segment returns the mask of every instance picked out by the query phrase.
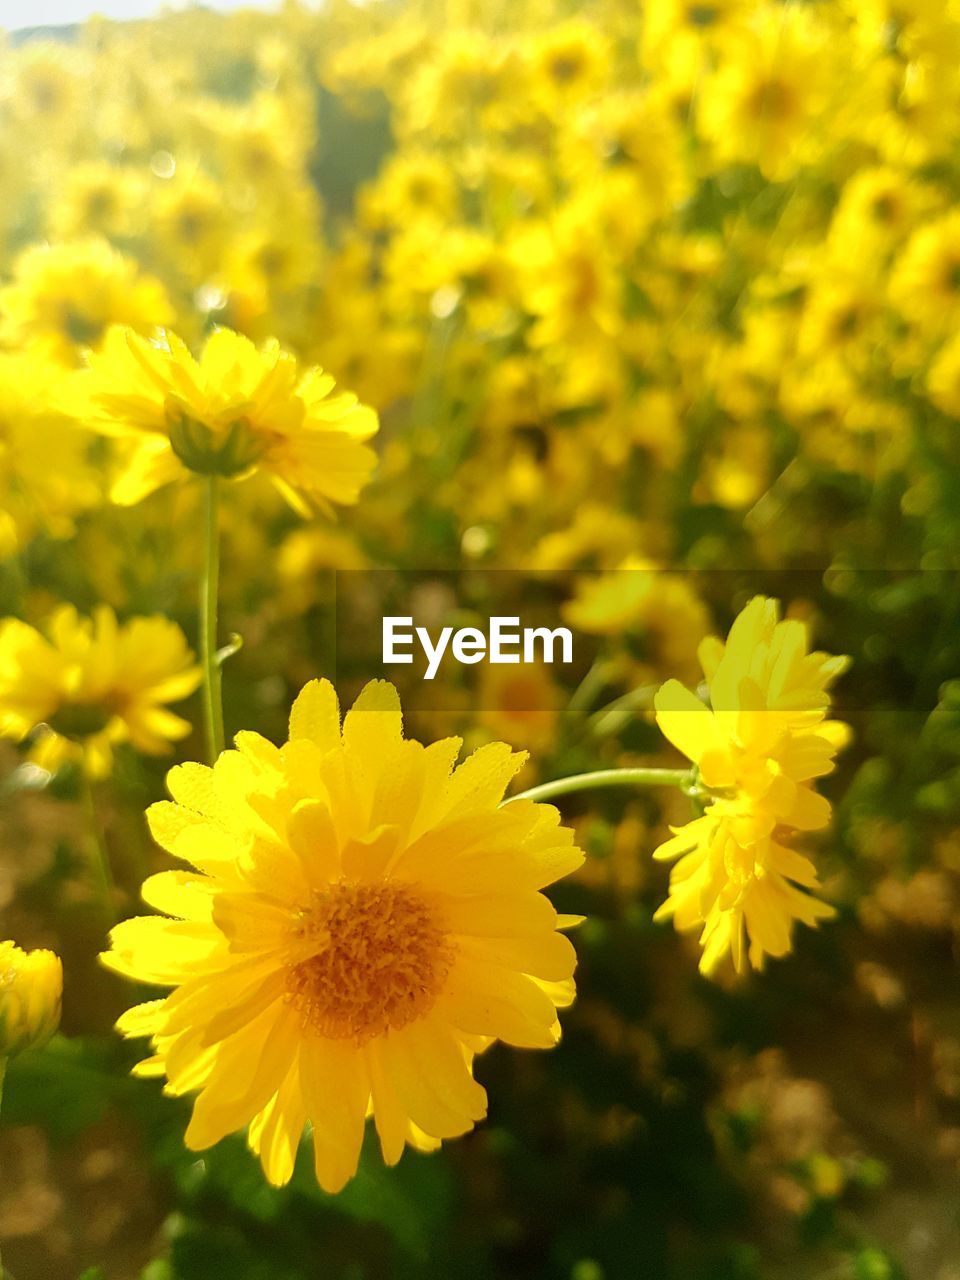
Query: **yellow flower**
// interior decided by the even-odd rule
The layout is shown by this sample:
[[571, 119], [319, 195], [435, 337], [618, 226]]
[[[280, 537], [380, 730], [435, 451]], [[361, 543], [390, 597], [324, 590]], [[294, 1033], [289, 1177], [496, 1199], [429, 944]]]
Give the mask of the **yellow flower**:
[[195, 360], [179, 337], [168, 332], [163, 343], [145, 341], [129, 330], [115, 329], [108, 335], [102, 354], [90, 357], [87, 391], [96, 415], [90, 424], [106, 433], [137, 438], [139, 446], [111, 494], [115, 502], [132, 505], [160, 486], [194, 472], [240, 478], [262, 469], [297, 510], [307, 514], [310, 502], [325, 509], [329, 502], [355, 503], [377, 457], [363, 442], [378, 431], [377, 415], [346, 391], [332, 396], [334, 378], [316, 367], [299, 374], [295, 358], [270, 341], [259, 350], [246, 338], [228, 329], [216, 330], [207, 340], [199, 360]]
[[157, 245], [175, 270], [194, 283], [200, 283], [204, 274], [216, 267], [229, 226], [225, 194], [219, 185], [202, 173], [194, 171], [182, 177], [179, 172], [172, 179], [161, 181], [152, 191], [150, 205], [150, 226]]
[[955, 211], [918, 228], [911, 237], [896, 265], [890, 288], [892, 299], [905, 316], [926, 332], [938, 332], [954, 327], [960, 314], [960, 211]]
[[711, 142], [717, 162], [723, 165], [755, 163], [770, 182], [788, 179], [807, 158], [811, 147], [824, 144], [824, 130], [812, 128], [815, 120], [824, 109], [831, 86], [831, 66], [825, 30], [806, 9], [770, 4], [758, 7], [754, 27], [729, 36], [724, 45], [725, 55], [718, 68], [706, 81], [696, 109], [700, 132]]
[[138, 217], [142, 214], [143, 182], [136, 170], [102, 162], [73, 164], [63, 175], [61, 183], [51, 197], [49, 224], [55, 236], [65, 239], [94, 234], [112, 238], [129, 237], [138, 230]]
[[0, 556], [16, 551], [41, 529], [55, 536], [69, 536], [73, 530], [73, 517], [97, 502], [100, 493], [95, 473], [85, 458], [88, 435], [78, 429], [55, 406], [63, 377], [71, 376], [39, 356], [0, 354]]
[[81, 618], [72, 606], [63, 606], [50, 617], [45, 635], [18, 619], [8, 618], [0, 624], [0, 736], [20, 742], [35, 732], [30, 758], [52, 771], [69, 759], [81, 759], [92, 777], [102, 777], [109, 771], [114, 745], [126, 741], [145, 754], [160, 755], [191, 730], [189, 723], [170, 712], [164, 704], [183, 699], [197, 688], [201, 677], [179, 626], [161, 617], [137, 617], [121, 625], [111, 609], [100, 605], [91, 619]]
[[560, 1037], [556, 1011], [573, 1000], [574, 948], [557, 930], [565, 923], [539, 890], [579, 866], [583, 857], [552, 807], [521, 801], [500, 808], [504, 790], [525, 759], [500, 743], [482, 748], [454, 770], [460, 740], [448, 739], [426, 747], [402, 737], [400, 705], [392, 685], [369, 683], [341, 725], [336, 695], [328, 681], [312, 681], [300, 694], [291, 712], [289, 741], [279, 749], [254, 733], [242, 733], [214, 766], [180, 765], [167, 776], [174, 803], [158, 803], [147, 814], [156, 840], [191, 868], [154, 875], [144, 885], [144, 900], [171, 915], [132, 919], [114, 928], [107, 966], [140, 981], [177, 988], [168, 997], [132, 1008], [118, 1023], [124, 1035], [151, 1036], [155, 1054], [138, 1067], [139, 1074], [166, 1075], [170, 1094], [199, 1091], [185, 1139], [199, 1151], [243, 1128], [271, 1183], [289, 1181], [304, 1124], [311, 1121], [317, 1180], [334, 1193], [355, 1173], [367, 1117], [372, 1114], [386, 1163], [395, 1164], [407, 1144], [424, 1151], [470, 1130], [486, 1111], [486, 1092], [472, 1079], [472, 1058], [495, 1038], [520, 1047], [550, 1048]]
[[400, 124], [404, 132], [427, 133], [433, 138], [452, 138], [462, 133], [467, 136], [479, 126], [484, 132], [502, 130], [510, 125], [524, 105], [524, 95], [518, 93], [517, 78], [520, 69], [512, 48], [481, 30], [454, 30], [446, 32], [431, 57], [421, 57], [405, 80]]
[[62, 146], [71, 143], [81, 118], [81, 109], [91, 83], [91, 70], [85, 55], [60, 40], [29, 40], [20, 48], [5, 51], [0, 67], [0, 103], [13, 117], [18, 127], [29, 133], [35, 145]]
[[532, 93], [550, 113], [564, 110], [602, 89], [608, 70], [610, 54], [607, 38], [597, 26], [581, 18], [571, 18], [552, 27], [532, 40], [528, 50], [533, 76]]
[[42, 1046], [56, 1030], [60, 1020], [62, 989], [62, 965], [58, 956], [47, 950], [23, 951], [11, 941], [0, 941], [0, 1062], [25, 1050]]
[[123, 324], [142, 334], [169, 322], [173, 312], [160, 281], [139, 273], [136, 264], [99, 239], [52, 247], [40, 245], [25, 250], [15, 261], [12, 281], [0, 291], [0, 339], [15, 346], [35, 344], [47, 355], [65, 365], [75, 365], [84, 349], [98, 347], [110, 325]]
[[709, 624], [709, 614], [686, 575], [664, 572], [650, 562], [631, 555], [614, 571], [582, 579], [577, 585], [575, 597], [564, 607], [564, 618], [576, 628], [590, 634], [607, 635], [640, 634], [646, 642], [644, 656], [660, 670], [671, 669], [694, 675], [697, 640]]
[[954, 417], [960, 417], [960, 334], [949, 339], [939, 351], [930, 368], [927, 378], [928, 391], [933, 402], [946, 413]]
[[847, 738], [845, 725], [825, 719], [829, 704], [828, 687], [846, 669], [847, 659], [809, 650], [806, 626], [797, 620], [780, 620], [778, 602], [758, 596], [747, 605], [732, 625], [726, 644], [712, 637], [701, 644], [700, 655], [710, 692], [710, 708], [675, 680], [666, 682], [655, 698], [658, 723], [667, 738], [695, 763], [700, 782], [710, 793], [704, 814], [677, 831], [653, 856], [663, 859], [680, 858], [671, 874], [670, 895], [657, 917], [673, 916], [682, 931], [702, 925], [702, 969], [709, 974], [728, 952], [739, 972], [748, 961], [760, 969], [766, 955], [781, 956], [789, 950], [793, 919], [813, 924], [833, 909], [795, 887], [818, 888], [814, 864], [782, 843], [785, 830], [814, 831], [829, 825], [830, 803], [813, 789], [814, 780], [832, 771], [834, 754]]
[[476, 705], [476, 721], [491, 735], [539, 755], [550, 751], [555, 742], [560, 710], [560, 691], [551, 677], [550, 668], [540, 661], [516, 666], [485, 663], [480, 672]]

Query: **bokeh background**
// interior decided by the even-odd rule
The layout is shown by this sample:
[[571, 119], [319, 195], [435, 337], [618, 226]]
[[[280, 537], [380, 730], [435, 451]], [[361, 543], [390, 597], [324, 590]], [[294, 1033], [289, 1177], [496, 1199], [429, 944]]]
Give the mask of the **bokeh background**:
[[[810, 843], [840, 916], [759, 977], [700, 979], [693, 943], [650, 921], [667, 875], [649, 856], [687, 802], [667, 792], [564, 799], [590, 858], [554, 900], [590, 918], [578, 934], [580, 996], [551, 1055], [492, 1050], [476, 1066], [491, 1095], [491, 1119], [473, 1135], [388, 1172], [368, 1149], [358, 1179], [335, 1199], [317, 1191], [306, 1160], [288, 1190], [271, 1191], [238, 1137], [199, 1159], [182, 1146], [185, 1106], [126, 1074], [136, 1056], [110, 1030], [132, 993], [96, 963], [108, 926], [91, 877], [91, 844], [102, 840], [113, 864], [116, 914], [134, 914], [143, 871], [166, 865], [142, 822], [169, 763], [122, 748], [87, 806], [74, 764], [51, 773], [10, 742], [0, 752], [0, 901], [3, 937], [60, 951], [67, 971], [62, 1036], [10, 1067], [0, 1133], [0, 1227], [5, 1265], [17, 1280], [257, 1280], [558, 1277], [585, 1280], [958, 1280], [960, 1133], [960, 434], [960, 6], [953, 0], [594, 0], [420, 0], [327, 4], [272, 12], [190, 13], [14, 33], [0, 51], [0, 612], [41, 626], [59, 603], [173, 617], [195, 644], [200, 504], [190, 488], [159, 492], [132, 511], [110, 506], [111, 449], [61, 418], [73, 375], [113, 321], [146, 333], [171, 322], [192, 344], [221, 323], [321, 364], [381, 413], [378, 474], [359, 506], [335, 522], [303, 522], [255, 482], [231, 487], [224, 503], [223, 627], [245, 641], [225, 669], [227, 731], [251, 727], [280, 740], [291, 697], [305, 679], [335, 670], [343, 698], [379, 669], [380, 605], [411, 601], [435, 625], [531, 610], [568, 622], [584, 640], [573, 667], [449, 670], [427, 706], [409, 683], [411, 732], [506, 739], [532, 752], [524, 783], [603, 765], [674, 761], [651, 721], [651, 691], [669, 676], [697, 683], [696, 645], [758, 591], [781, 597], [827, 649], [854, 658], [836, 698], [856, 737], [826, 786], [838, 814], [832, 831]], [[338, 646], [333, 612], [344, 589], [355, 624]], [[199, 729], [177, 747], [177, 759], [202, 758]], [[199, 724], [199, 697], [177, 709]]]

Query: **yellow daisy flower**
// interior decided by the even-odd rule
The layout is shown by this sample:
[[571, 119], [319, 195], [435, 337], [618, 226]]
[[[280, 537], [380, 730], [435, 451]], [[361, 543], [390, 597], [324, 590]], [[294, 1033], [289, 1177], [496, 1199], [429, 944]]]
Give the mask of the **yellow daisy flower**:
[[496, 1038], [526, 1048], [550, 1048], [560, 1038], [556, 1011], [573, 1000], [574, 948], [557, 930], [566, 923], [539, 890], [581, 865], [582, 855], [552, 807], [521, 801], [500, 808], [504, 790], [526, 758], [502, 744], [487, 745], [454, 769], [461, 741], [450, 738], [427, 747], [403, 737], [397, 692], [385, 682], [368, 683], [341, 725], [336, 694], [327, 681], [312, 681], [293, 704], [288, 742], [279, 749], [254, 733], [242, 733], [211, 769], [191, 763], [171, 769], [167, 783], [174, 801], [155, 804], [147, 813], [155, 839], [191, 869], [163, 872], [144, 883], [144, 899], [173, 918], [154, 916], [125, 921], [113, 930], [105, 964], [125, 976], [175, 989], [168, 997], [132, 1008], [117, 1025], [128, 1036], [151, 1036], [154, 1052], [137, 1073], [166, 1076], [168, 1093], [199, 1092], [185, 1140], [191, 1149], [202, 1150], [244, 1127], [271, 1184], [289, 1181], [304, 1125], [310, 1120], [317, 1179], [327, 1192], [338, 1192], [356, 1171], [367, 1116], [373, 1116], [385, 1162], [396, 1164], [407, 1144], [426, 1151], [470, 1130], [486, 1114], [486, 1092], [472, 1077], [472, 1057]]
[[70, 759], [81, 760], [91, 777], [104, 777], [110, 770], [113, 746], [126, 741], [145, 754], [164, 755], [171, 744], [190, 733], [190, 724], [171, 712], [164, 704], [184, 699], [198, 687], [201, 675], [178, 625], [162, 617], [136, 617], [121, 625], [110, 607], [99, 606], [91, 619], [80, 617], [72, 606], [62, 606], [51, 616], [44, 634], [19, 619], [9, 618], [0, 623], [0, 736], [20, 742], [33, 734], [30, 753], [32, 761], [52, 771]]
[[41, 528], [54, 536], [69, 536], [73, 531], [73, 516], [97, 503], [100, 493], [97, 475], [85, 456], [90, 437], [79, 429], [56, 406], [63, 379], [72, 376], [51, 362], [34, 355], [1, 353], [0, 358], [0, 555], [6, 555], [23, 547]]
[[953, 211], [915, 229], [896, 264], [890, 284], [891, 299], [904, 315], [924, 332], [934, 334], [953, 329], [960, 314], [960, 211]]
[[137, 439], [138, 446], [111, 494], [116, 503], [134, 504], [152, 491], [191, 472], [239, 479], [262, 469], [297, 510], [307, 515], [311, 504], [325, 509], [330, 502], [355, 503], [373, 468], [377, 456], [363, 443], [378, 431], [377, 414], [346, 391], [333, 395], [335, 379], [316, 367], [300, 374], [295, 358], [270, 341], [259, 350], [248, 339], [228, 329], [218, 329], [208, 338], [198, 361], [179, 338], [169, 331], [162, 342], [148, 342], [129, 330], [115, 329], [108, 335], [101, 354], [90, 356], [87, 393], [94, 409], [90, 425], [104, 432]]
[[79, 243], [54, 246], [38, 245], [26, 249], [14, 262], [12, 281], [0, 291], [0, 339], [13, 347], [34, 345], [63, 365], [76, 365], [83, 350], [98, 347], [110, 325], [123, 324], [142, 334], [168, 323], [172, 315], [171, 305], [162, 284], [152, 276], [140, 273], [135, 262], [110, 247], [105, 241], [93, 239]]
[[846, 668], [848, 659], [808, 650], [807, 628], [797, 620], [780, 620], [777, 601], [756, 596], [737, 617], [725, 642], [708, 637], [699, 650], [710, 693], [710, 708], [675, 680], [666, 682], [655, 697], [657, 720], [666, 737], [696, 765], [700, 782], [710, 793], [704, 815], [680, 829], [654, 853], [658, 859], [680, 858], [671, 874], [670, 895], [657, 918], [673, 915], [678, 929], [703, 926], [701, 968], [709, 974], [728, 952], [739, 972], [747, 961], [761, 968], [766, 954], [780, 956], [788, 952], [793, 919], [812, 924], [833, 910], [797, 889], [791, 881], [811, 889], [819, 887], [813, 863], [781, 843], [785, 830], [814, 831], [829, 825], [830, 803], [813, 789], [814, 780], [832, 771], [834, 754], [847, 738], [846, 725], [826, 719], [830, 685]]
[[823, 134], [812, 129], [812, 124], [825, 109], [833, 86], [833, 68], [824, 30], [806, 9], [771, 4], [757, 7], [754, 25], [724, 43], [724, 55], [717, 69], [705, 79], [696, 110], [701, 133], [711, 145], [717, 165], [756, 164], [767, 180], [777, 182], [790, 178], [813, 151], [824, 145]]

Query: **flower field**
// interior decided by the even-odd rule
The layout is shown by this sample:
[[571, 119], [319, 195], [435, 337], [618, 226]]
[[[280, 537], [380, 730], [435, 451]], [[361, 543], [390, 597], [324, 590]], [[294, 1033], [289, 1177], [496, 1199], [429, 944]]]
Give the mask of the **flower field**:
[[271, 11], [187, 11], [8, 34], [0, 59], [0, 1280], [960, 1280], [960, 6], [953, 0], [328, 0]]

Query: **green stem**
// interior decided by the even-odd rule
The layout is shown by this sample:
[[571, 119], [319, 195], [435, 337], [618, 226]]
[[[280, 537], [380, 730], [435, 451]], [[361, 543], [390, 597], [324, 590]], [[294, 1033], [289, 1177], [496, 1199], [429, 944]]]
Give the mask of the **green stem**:
[[[3, 1089], [7, 1063], [6, 1057], [0, 1056], [0, 1108], [2, 1108]], [[4, 1280], [8, 1273], [4, 1269], [2, 1259], [2, 1252], [0, 1252], [0, 1280]]]
[[109, 854], [98, 817], [93, 785], [88, 773], [84, 768], [81, 777], [81, 798], [86, 815], [90, 838], [91, 858], [105, 914], [112, 923], [116, 918], [116, 896], [115, 883], [110, 863]]
[[204, 562], [201, 583], [200, 615], [201, 619], [201, 654], [203, 666], [203, 689], [204, 719], [209, 762], [214, 763], [224, 748], [224, 733], [221, 682], [221, 670], [217, 652], [217, 618], [220, 556], [218, 518], [218, 476], [212, 475], [206, 478], [204, 490]]
[[540, 801], [577, 791], [619, 786], [651, 787], [656, 786], [675, 786], [687, 791], [695, 785], [694, 773], [689, 770], [639, 767], [601, 770], [575, 775], [545, 783], [507, 798], [505, 804], [517, 800], [527, 800]]

